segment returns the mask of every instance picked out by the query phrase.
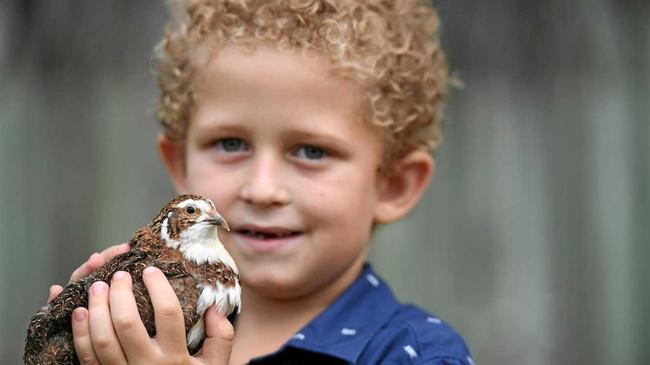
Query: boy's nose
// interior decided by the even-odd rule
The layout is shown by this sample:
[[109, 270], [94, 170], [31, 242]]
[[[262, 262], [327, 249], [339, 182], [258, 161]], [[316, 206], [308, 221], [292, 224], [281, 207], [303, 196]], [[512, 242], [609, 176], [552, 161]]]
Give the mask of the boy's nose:
[[287, 204], [290, 200], [290, 195], [286, 188], [282, 187], [278, 177], [281, 173], [277, 165], [268, 161], [259, 161], [251, 166], [251, 168], [248, 180], [244, 183], [240, 191], [240, 198], [245, 201], [254, 205], [266, 207], [266, 206], [281, 205]]

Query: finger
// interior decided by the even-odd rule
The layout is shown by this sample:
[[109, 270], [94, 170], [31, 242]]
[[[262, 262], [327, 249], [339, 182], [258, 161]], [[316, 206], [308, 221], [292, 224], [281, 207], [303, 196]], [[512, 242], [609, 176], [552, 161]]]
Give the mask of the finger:
[[84, 277], [88, 275], [88, 270], [86, 267], [86, 263], [83, 263], [83, 264], [73, 271], [68, 281], [68, 283], [73, 283], [71, 282], [77, 281]]
[[88, 274], [92, 273], [93, 271], [102, 266], [107, 262], [106, 258], [101, 254], [97, 253], [93, 253], [89, 258], [87, 262], [86, 263], [86, 267], [89, 271]]
[[111, 246], [99, 253], [93, 253], [88, 260], [73, 272], [69, 280], [71, 282], [79, 280], [93, 272], [114, 257], [129, 251], [131, 246], [127, 243]]
[[152, 342], [148, 334], [140, 317], [136, 302], [133, 293], [131, 276], [127, 273], [123, 271], [118, 271], [113, 275], [109, 295], [109, 300], [113, 324], [116, 333], [126, 357], [130, 361], [137, 361], [148, 357], [152, 351]]
[[87, 262], [86, 265], [87, 270], [89, 271], [87, 275], [91, 273], [104, 265], [114, 257], [124, 253], [131, 249], [129, 243], [123, 243], [123, 244], [111, 246], [104, 250], [100, 253], [91, 255], [91, 256]]
[[83, 278], [91, 273], [97, 268], [101, 266], [105, 263], [105, 260], [101, 254], [95, 252], [90, 256], [88, 260], [75, 270], [73, 272], [69, 280], [69, 282], [77, 281]]
[[234, 336], [234, 329], [232, 325], [224, 315], [217, 312], [215, 306], [212, 306], [205, 312], [206, 339], [205, 339], [198, 357], [206, 364], [227, 364], [230, 358]]
[[88, 309], [81, 307], [74, 309], [73, 313], [72, 328], [75, 351], [81, 365], [92, 365], [99, 364], [99, 362], [94, 351], [90, 335], [90, 331], [88, 317]]
[[126, 360], [113, 327], [108, 300], [108, 293], [109, 289], [106, 283], [99, 281], [91, 285], [89, 296], [89, 325], [92, 344], [99, 361], [104, 364], [126, 364]]
[[161, 350], [167, 353], [176, 353], [187, 352], [186, 338], [183, 313], [178, 299], [174, 291], [162, 271], [154, 267], [147, 267], [143, 272], [143, 280], [150, 296], [154, 311], [155, 324], [156, 328], [156, 339], [160, 346]]
[[130, 250], [130, 245], [127, 243], [121, 243], [123, 244], [115, 245], [111, 246], [102, 251], [101, 254], [107, 261], [113, 258], [114, 257], [127, 252]]
[[48, 305], [53, 300], [63, 291], [63, 287], [59, 285], [51, 285], [49, 289], [49, 295], [47, 301]]
[[76, 269], [74, 270], [69, 279], [69, 283], [77, 281], [88, 275], [91, 271], [88, 267], [88, 262], [89, 261], [85, 262], [80, 266]]

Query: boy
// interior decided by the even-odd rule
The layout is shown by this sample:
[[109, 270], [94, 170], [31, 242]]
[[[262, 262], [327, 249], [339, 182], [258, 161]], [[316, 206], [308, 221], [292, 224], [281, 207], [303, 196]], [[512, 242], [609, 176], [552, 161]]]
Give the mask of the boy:
[[[82, 364], [201, 364], [338, 364], [472, 364], [464, 341], [446, 324], [416, 307], [398, 304], [387, 285], [365, 264], [370, 238], [376, 225], [395, 221], [407, 215], [421, 197], [433, 172], [434, 161], [427, 149], [434, 149], [440, 142], [440, 108], [446, 92], [447, 67], [436, 37], [437, 18], [433, 9], [419, 1], [279, 0], [267, 1], [201, 0], [178, 3], [156, 56], [161, 98], [160, 118], [164, 131], [158, 142], [161, 157], [179, 194], [189, 192], [210, 197], [232, 228], [220, 238], [241, 269], [243, 308], [232, 324], [212, 309], [206, 315], [207, 338], [197, 357], [188, 356], [178, 300], [160, 271], [149, 267], [143, 275], [156, 312], [157, 338], [147, 338], [135, 307], [128, 273], [116, 273], [110, 285], [98, 281], [90, 289], [89, 309], [78, 308], [72, 317], [75, 346]], [[118, 245], [93, 256], [71, 275], [74, 281], [128, 248]], [[60, 287], [51, 288], [51, 297], [58, 294]]]

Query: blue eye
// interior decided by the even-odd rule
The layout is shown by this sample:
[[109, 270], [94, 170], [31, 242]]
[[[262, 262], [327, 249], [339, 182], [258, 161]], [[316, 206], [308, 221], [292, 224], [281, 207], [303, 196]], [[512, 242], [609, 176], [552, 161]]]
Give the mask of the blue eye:
[[247, 149], [247, 147], [245, 143], [242, 139], [238, 138], [224, 138], [216, 142], [216, 146], [226, 152], [236, 152], [243, 151]]
[[319, 147], [315, 146], [307, 145], [303, 145], [298, 149], [297, 154], [299, 157], [304, 158], [311, 160], [318, 160], [324, 158], [327, 154], [325, 150]]

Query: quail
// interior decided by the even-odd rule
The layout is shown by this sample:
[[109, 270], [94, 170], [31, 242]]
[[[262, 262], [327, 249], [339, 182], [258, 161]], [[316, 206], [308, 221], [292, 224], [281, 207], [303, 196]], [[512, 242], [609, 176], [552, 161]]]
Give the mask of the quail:
[[71, 314], [76, 307], [88, 307], [88, 288], [97, 281], [109, 282], [115, 271], [126, 271], [133, 277], [133, 290], [139, 312], [148, 333], [152, 338], [155, 334], [154, 311], [142, 278], [142, 271], [149, 266], [155, 266], [165, 274], [177, 296], [183, 310], [188, 350], [191, 354], [197, 353], [205, 337], [204, 312], [214, 304], [219, 312], [226, 316], [241, 308], [241, 290], [238, 270], [235, 263], [219, 239], [217, 233], [219, 228], [229, 230], [226, 221], [217, 211], [212, 201], [197, 195], [178, 195], [166, 204], [152, 222], [136, 231], [129, 243], [131, 250], [114, 258], [83, 279], [69, 283], [55, 299], [36, 313], [31, 320], [27, 335], [24, 358], [25, 364], [79, 364], [74, 348], [71, 324]]

